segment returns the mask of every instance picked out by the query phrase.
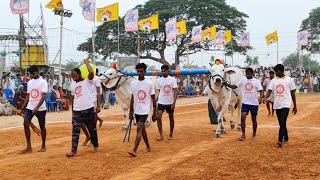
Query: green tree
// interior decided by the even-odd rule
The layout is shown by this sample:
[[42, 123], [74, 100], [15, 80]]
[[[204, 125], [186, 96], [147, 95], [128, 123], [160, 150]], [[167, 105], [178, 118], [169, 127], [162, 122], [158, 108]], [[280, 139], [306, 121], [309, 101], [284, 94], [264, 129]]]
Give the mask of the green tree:
[[306, 50], [310, 51], [312, 53], [320, 53], [320, 7], [318, 7], [314, 9], [309, 13], [309, 17], [302, 21], [301, 28], [301, 30], [308, 30], [308, 31], [310, 34], [309, 39], [310, 43]]
[[257, 56], [252, 57], [250, 56], [246, 56], [246, 58], [245, 62], [247, 65], [248, 66], [255, 65], [259, 65], [259, 57]]
[[[204, 49], [207, 50], [212, 50], [213, 44], [212, 42], [191, 43], [191, 35], [192, 27], [198, 25], [203, 25], [203, 28], [209, 27], [216, 24], [219, 30], [232, 30], [232, 32], [234, 39], [240, 36], [245, 31], [247, 15], [239, 11], [235, 8], [227, 5], [225, 0], [200, 0], [196, 1], [188, 0], [149, 0], [143, 5], [139, 5], [135, 8], [139, 9], [139, 15], [140, 19], [150, 16], [157, 12], [159, 13], [159, 34], [157, 30], [149, 32], [139, 32], [140, 37], [140, 59], [150, 59], [165, 64], [169, 64], [169, 63], [165, 56], [165, 49], [172, 46], [175, 50], [175, 64], [180, 64], [180, 57], [199, 52]], [[117, 54], [117, 46], [118, 22], [109, 22], [103, 24], [96, 29], [96, 38], [95, 49], [106, 58], [114, 58]], [[166, 42], [165, 24], [171, 17], [176, 17], [178, 21], [185, 19], [187, 20], [187, 34], [178, 37], [176, 42]], [[137, 33], [124, 33], [124, 20], [122, 17], [119, 22], [120, 24], [120, 53], [128, 55], [137, 55]], [[226, 52], [239, 52], [245, 54], [248, 48], [239, 47], [236, 41], [233, 42], [226, 45]], [[92, 53], [92, 43], [90, 37], [88, 41], [79, 45], [78, 50]]]
[[[319, 73], [320, 71], [320, 67], [319, 62], [310, 58], [310, 55], [305, 55], [301, 58], [303, 58], [303, 66], [304, 68], [308, 73], [309, 69], [309, 61], [310, 63], [310, 72], [314, 72]], [[298, 64], [299, 60], [297, 53], [292, 53], [286, 57], [282, 59], [283, 63], [283, 65], [292, 68], [296, 68]]]

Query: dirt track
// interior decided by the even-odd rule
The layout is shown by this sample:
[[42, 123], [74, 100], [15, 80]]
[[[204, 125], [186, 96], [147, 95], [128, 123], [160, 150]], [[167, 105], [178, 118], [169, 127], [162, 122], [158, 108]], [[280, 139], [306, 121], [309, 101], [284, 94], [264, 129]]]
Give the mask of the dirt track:
[[[294, 116], [290, 115], [288, 123], [289, 129], [289, 144], [280, 150], [276, 146], [278, 126], [276, 118], [266, 116], [266, 108], [261, 104], [258, 119], [258, 136], [256, 140], [249, 139], [242, 143], [237, 140], [239, 133], [235, 130], [231, 130], [227, 122], [227, 133], [217, 140], [213, 135], [214, 126], [209, 124], [207, 105], [203, 104], [177, 107], [176, 112], [175, 140], [169, 141], [157, 142], [158, 132], [155, 124], [147, 130], [152, 150], [150, 153], [143, 153], [145, 146], [142, 140], [138, 151], [138, 155], [135, 159], [128, 156], [127, 152], [132, 149], [135, 135], [135, 126], [132, 131], [130, 143], [121, 144], [124, 133], [121, 129], [122, 125], [122, 115], [105, 116], [106, 123], [99, 130], [100, 153], [92, 154], [92, 148], [79, 146], [78, 156], [70, 159], [66, 158], [64, 154], [70, 150], [71, 142], [71, 123], [51, 124], [47, 128], [47, 153], [40, 153], [36, 152], [40, 146], [40, 138], [32, 133], [33, 153], [24, 155], [19, 154], [25, 144], [23, 129], [18, 129], [0, 132], [0, 165], [1, 179], [291, 179], [320, 179], [319, 158], [320, 160], [320, 120], [319, 116], [320, 100], [320, 95], [298, 95], [298, 114]], [[164, 127], [165, 135], [169, 134], [167, 116], [164, 116]], [[247, 134], [249, 138], [251, 133], [250, 119], [248, 121]], [[84, 139], [82, 134], [80, 141]]]

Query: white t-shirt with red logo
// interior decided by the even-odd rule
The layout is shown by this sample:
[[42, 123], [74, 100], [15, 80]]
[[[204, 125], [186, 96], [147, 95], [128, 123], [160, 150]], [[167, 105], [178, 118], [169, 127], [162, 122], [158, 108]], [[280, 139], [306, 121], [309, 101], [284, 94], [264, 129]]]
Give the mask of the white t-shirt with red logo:
[[291, 95], [291, 91], [296, 89], [296, 86], [293, 79], [289, 77], [286, 76], [282, 78], [275, 77], [277, 78], [272, 79], [269, 85], [268, 89], [273, 91], [274, 97], [274, 109], [290, 108], [291, 106], [292, 100]]
[[151, 99], [151, 95], [154, 95], [155, 93], [153, 82], [149, 80], [145, 79], [142, 81], [136, 80], [131, 83], [131, 90], [134, 100], [134, 114], [141, 115], [148, 115], [150, 111]]
[[[30, 110], [33, 110], [39, 103], [41, 99], [42, 95], [42, 93], [47, 93], [48, 91], [48, 86], [46, 81], [41, 77], [37, 78], [39, 79], [30, 79], [32, 80], [28, 81], [27, 88], [27, 92], [29, 95], [29, 101], [26, 108]], [[39, 111], [46, 111], [46, 105], [45, 100], [39, 108]]]
[[249, 79], [245, 78], [243, 78], [235, 85], [239, 88], [241, 88], [242, 92], [242, 100], [243, 104], [250, 105], [259, 105], [258, 98], [258, 93], [256, 92], [263, 90], [262, 86], [259, 80], [255, 78]]
[[165, 105], [169, 105], [173, 104], [174, 100], [174, 88], [178, 88], [176, 79], [170, 76], [166, 77], [168, 78], [161, 77], [161, 78], [157, 80], [158, 88], [160, 91], [158, 99], [158, 103], [161, 104]]
[[101, 84], [100, 80], [98, 76], [94, 76], [93, 80], [93, 84], [95, 85], [89, 87], [92, 87], [91, 90], [93, 97], [93, 102], [96, 102], [97, 100], [97, 92], [96, 88], [99, 87], [100, 87], [100, 93], [101, 91]]
[[88, 80], [87, 78], [82, 81], [76, 82], [74, 80], [71, 84], [71, 93], [74, 97], [73, 108], [74, 111], [81, 111], [89, 109], [93, 107], [94, 107], [94, 101], [92, 92], [92, 88], [95, 88], [94, 81], [92, 80]]

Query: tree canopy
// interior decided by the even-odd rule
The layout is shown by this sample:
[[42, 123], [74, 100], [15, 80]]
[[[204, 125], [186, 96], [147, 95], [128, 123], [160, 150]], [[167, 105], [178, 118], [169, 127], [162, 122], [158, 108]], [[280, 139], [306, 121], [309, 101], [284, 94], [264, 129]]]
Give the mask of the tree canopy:
[[259, 65], [259, 59], [258, 61], [259, 57], [257, 56], [252, 57], [250, 56], [246, 56], [246, 58], [245, 62], [248, 66], [255, 65]]
[[[135, 8], [139, 9], [139, 19], [145, 18], [157, 13], [159, 14], [159, 34], [157, 30], [149, 32], [140, 31], [140, 59], [150, 59], [160, 63], [170, 65], [165, 55], [165, 50], [169, 47], [175, 49], [175, 64], [179, 64], [180, 62], [179, 58], [191, 54], [196, 53], [204, 49], [210, 51], [215, 51], [215, 49], [212, 42], [191, 43], [191, 35], [192, 27], [198, 25], [203, 25], [203, 29], [215, 25], [217, 26], [217, 31], [222, 30], [232, 30], [233, 38], [237, 38], [245, 31], [247, 15], [239, 11], [234, 7], [227, 5], [225, 0], [149, 0], [143, 5], [139, 5]], [[113, 58], [118, 54], [117, 49], [118, 21], [107, 22], [98, 27], [96, 31], [96, 39], [95, 48], [98, 53], [104, 56], [104, 58]], [[131, 55], [137, 55], [137, 33], [126, 33], [124, 30], [124, 21], [123, 17], [119, 20], [120, 26], [120, 54]], [[177, 17], [177, 21], [183, 20], [187, 20], [187, 34], [179, 36], [176, 42], [166, 42], [165, 23], [173, 17]], [[240, 47], [234, 39], [233, 42], [226, 45], [225, 53], [229, 55], [236, 51], [245, 55], [247, 48]], [[92, 40], [90, 37], [87, 41], [78, 46], [78, 50], [92, 53]], [[187, 43], [188, 45], [188, 52], [187, 49]]]
[[312, 53], [320, 53], [320, 7], [319, 7], [314, 9], [309, 13], [309, 17], [302, 21], [301, 28], [301, 30], [308, 30], [308, 31], [310, 34], [309, 38], [310, 42], [309, 46], [306, 49]]
[[[310, 58], [310, 55], [303, 55], [303, 66], [306, 71], [309, 71], [309, 60], [310, 62], [310, 72], [315, 73], [313, 72], [318, 73], [320, 72], [320, 67], [319, 62]], [[287, 66], [292, 68], [296, 68], [299, 63], [299, 58], [297, 53], [292, 53], [286, 57], [282, 59], [284, 67], [285, 66]]]

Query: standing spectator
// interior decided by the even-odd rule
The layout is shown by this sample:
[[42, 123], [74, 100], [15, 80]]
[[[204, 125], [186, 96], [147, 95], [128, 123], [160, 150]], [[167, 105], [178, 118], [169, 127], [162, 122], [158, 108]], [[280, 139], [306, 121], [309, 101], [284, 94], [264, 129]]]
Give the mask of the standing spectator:
[[16, 89], [15, 85], [14, 76], [11, 76], [9, 80], [8, 79], [9, 83], [9, 90], [10, 88], [14, 96], [15, 92], [15, 88]]
[[15, 90], [16, 94], [19, 90], [18, 88], [21, 87], [19, 86], [23, 84], [22, 83], [21, 79], [20, 74], [17, 74], [14, 80], [16, 89]]
[[312, 82], [313, 86], [313, 90], [314, 92], [318, 92], [318, 79], [316, 75], [315, 75]]

